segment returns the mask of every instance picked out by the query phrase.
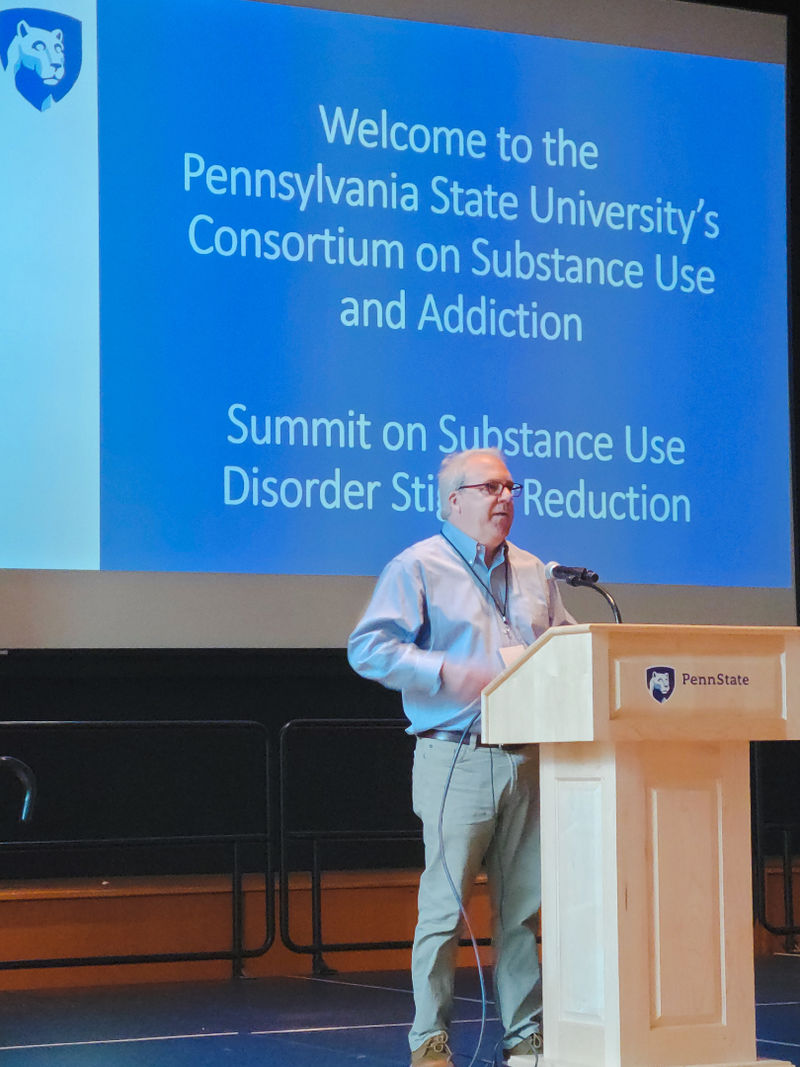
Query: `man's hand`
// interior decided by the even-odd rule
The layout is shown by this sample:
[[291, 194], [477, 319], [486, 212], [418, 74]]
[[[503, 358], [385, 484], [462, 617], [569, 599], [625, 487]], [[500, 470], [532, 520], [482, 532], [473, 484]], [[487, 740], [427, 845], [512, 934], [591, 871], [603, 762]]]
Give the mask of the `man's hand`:
[[496, 676], [484, 666], [476, 666], [466, 662], [445, 658], [441, 670], [442, 687], [455, 698], [467, 704], [478, 698], [482, 689]]

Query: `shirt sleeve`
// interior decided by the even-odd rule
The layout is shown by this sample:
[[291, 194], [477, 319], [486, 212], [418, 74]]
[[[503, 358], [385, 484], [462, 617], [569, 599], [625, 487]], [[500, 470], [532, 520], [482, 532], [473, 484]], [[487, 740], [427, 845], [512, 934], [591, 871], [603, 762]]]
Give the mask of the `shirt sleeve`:
[[576, 620], [567, 610], [564, 604], [556, 581], [552, 579], [547, 580], [549, 601], [551, 626], [558, 626], [575, 624]]
[[417, 642], [427, 627], [425, 591], [420, 573], [415, 565], [407, 565], [397, 558], [388, 564], [378, 581], [367, 609], [350, 637], [348, 645], [348, 660], [355, 671], [366, 678], [377, 681], [391, 689], [424, 693], [433, 696], [441, 686], [440, 672], [444, 658], [444, 652], [424, 649]]

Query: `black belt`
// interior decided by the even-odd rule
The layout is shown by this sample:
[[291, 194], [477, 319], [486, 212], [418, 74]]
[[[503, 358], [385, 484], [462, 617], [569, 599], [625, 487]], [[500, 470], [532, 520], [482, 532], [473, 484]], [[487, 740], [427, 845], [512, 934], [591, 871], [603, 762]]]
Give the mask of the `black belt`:
[[460, 743], [464, 738], [464, 743], [468, 744], [471, 737], [475, 736], [477, 739], [475, 743], [477, 747], [482, 747], [494, 749], [503, 749], [509, 751], [516, 750], [524, 746], [518, 744], [510, 745], [491, 744], [482, 742], [475, 733], [475, 735], [469, 733], [464, 735], [463, 731], [456, 731], [437, 729], [433, 729], [424, 731], [417, 735], [418, 738], [439, 740]]

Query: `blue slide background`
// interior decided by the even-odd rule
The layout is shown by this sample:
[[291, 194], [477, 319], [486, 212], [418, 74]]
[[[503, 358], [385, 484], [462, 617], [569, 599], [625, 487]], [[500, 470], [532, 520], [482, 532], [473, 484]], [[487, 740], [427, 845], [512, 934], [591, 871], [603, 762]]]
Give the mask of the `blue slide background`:
[[[583, 479], [586, 489], [684, 495], [690, 499], [691, 522], [552, 517], [519, 500], [513, 539], [543, 557], [591, 565], [608, 581], [786, 587], [791, 581], [786, 308], [784, 71], [776, 66], [221, 0], [98, 0], [101, 320], [101, 565], [102, 569], [334, 574], [375, 574], [396, 550], [436, 529], [435, 515], [405, 504], [391, 482], [397, 471], [428, 480], [449, 445], [436, 426], [446, 412], [471, 429], [486, 415], [493, 426], [611, 434], [613, 461], [508, 457], [512, 474], [567, 493]], [[212, 194], [200, 179], [183, 189], [186, 152], [216, 164], [310, 174], [320, 161], [329, 175], [415, 182], [421, 192], [419, 212], [290, 201]], [[189, 222], [204, 212], [220, 225], [310, 233], [344, 226], [348, 235], [401, 240], [407, 255], [403, 271], [196, 253], [188, 240]], [[635, 203], [667, 202], [717, 212], [718, 237], [704, 237], [700, 219], [685, 246], [674, 236], [534, 222], [527, 209], [530, 184], [567, 196]], [[528, 249], [639, 260], [645, 268], [641, 290], [473, 277], [468, 246], [479, 235], [505, 250], [517, 239]], [[463, 292], [467, 306], [486, 296], [504, 307], [537, 300], [540, 310], [581, 316], [583, 340], [544, 341], [417, 330], [417, 320], [426, 292], [443, 308]], [[318, 105], [403, 121], [485, 131], [487, 156], [479, 161], [326, 142]], [[331, 478], [381, 481], [372, 510], [225, 504], [223, 471], [229, 465], [280, 479]], [[258, 416], [346, 417], [349, 410], [369, 420], [369, 449], [233, 444], [228, 408], [236, 402]], [[434, 175], [518, 193], [519, 220], [437, 216], [430, 211]], [[406, 290], [407, 328], [347, 327], [339, 320], [343, 297], [394, 299]], [[654, 282], [655, 254], [714, 270], [713, 294], [663, 292]], [[683, 464], [631, 462], [624, 450], [625, 426], [685, 442]], [[598, 167], [547, 166], [540, 138], [561, 128], [571, 140], [597, 144]], [[463, 253], [461, 273], [423, 273], [412, 255], [420, 241], [457, 244]], [[381, 428], [388, 422], [425, 424], [428, 447], [391, 451], [381, 444]], [[533, 139], [533, 157], [525, 163], [499, 160], [495, 132], [500, 126]]]

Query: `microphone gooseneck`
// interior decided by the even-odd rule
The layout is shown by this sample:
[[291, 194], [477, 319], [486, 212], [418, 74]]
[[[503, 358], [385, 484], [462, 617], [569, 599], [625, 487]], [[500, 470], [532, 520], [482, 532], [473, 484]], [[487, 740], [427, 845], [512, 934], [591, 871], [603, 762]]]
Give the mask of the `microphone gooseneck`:
[[564, 566], [552, 560], [545, 567], [545, 574], [548, 580], [561, 580], [574, 587], [585, 587], [593, 590], [605, 599], [612, 612], [616, 623], [622, 623], [622, 617], [615, 599], [604, 587], [598, 584], [599, 575], [585, 568]]

